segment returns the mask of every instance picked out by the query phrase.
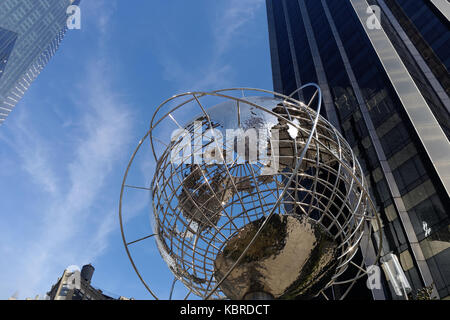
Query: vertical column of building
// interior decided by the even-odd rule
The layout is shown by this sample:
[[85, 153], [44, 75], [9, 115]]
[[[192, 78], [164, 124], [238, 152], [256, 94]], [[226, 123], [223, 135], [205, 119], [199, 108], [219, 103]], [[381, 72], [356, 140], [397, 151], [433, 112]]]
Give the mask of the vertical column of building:
[[[448, 95], [450, 95], [450, 53], [448, 49], [450, 45], [450, 23], [448, 17], [434, 6], [432, 0], [367, 0], [370, 5], [378, 5], [381, 9], [381, 24], [383, 29], [429, 107], [448, 139], [450, 139], [450, 114], [448, 106]], [[419, 150], [424, 163], [428, 162], [428, 169], [429, 179], [421, 192], [416, 192], [418, 188], [403, 196], [407, 201], [407, 207], [421, 247], [440, 295], [447, 298], [450, 294], [450, 272], [446, 267], [450, 260], [450, 218], [448, 209], [450, 205], [448, 193], [442, 186], [441, 179], [434, 169], [426, 150]], [[397, 175], [402, 171], [407, 180], [412, 181], [408, 176], [414, 177], [414, 173], [407, 174], [403, 168], [406, 164], [394, 170]], [[424, 190], [432, 196], [423, 201], [421, 194]], [[442, 8], [447, 8], [450, 14], [450, 3], [442, 1]]]
[[[345, 71], [345, 67], [340, 54], [338, 46], [334, 38], [329, 19], [324, 10], [320, 1], [304, 1], [305, 6], [312, 21], [310, 32], [316, 35], [317, 54], [324, 59], [322, 63], [327, 82], [337, 115], [341, 125], [345, 125], [348, 130], [340, 130], [344, 135], [351, 145], [360, 162], [363, 166], [368, 181], [371, 185], [371, 192], [376, 194], [375, 182], [383, 180], [379, 162], [373, 155], [377, 152], [369, 136], [369, 131], [365, 122], [361, 119], [363, 116], [358, 106], [358, 102], [352, 89], [351, 81]], [[367, 267], [375, 263], [376, 253], [372, 242], [367, 236], [362, 242], [361, 251]], [[382, 289], [373, 288], [372, 293], [375, 299], [385, 299], [385, 295]], [[377, 201], [377, 206], [384, 212], [382, 204], [378, 196], [373, 199]], [[382, 239], [377, 238], [378, 245]], [[369, 154], [370, 150], [374, 151]]]
[[[450, 112], [448, 95], [441, 85], [447, 85], [447, 90], [450, 83], [450, 78], [445, 66], [440, 60], [438, 56], [427, 43], [419, 31], [396, 1], [397, 0], [376, 1], [378, 0], [369, 0], [368, 3], [380, 7], [380, 18], [381, 26], [397, 52], [413, 80], [445, 134], [450, 140]], [[416, 9], [417, 4], [423, 4], [417, 14], [433, 28], [434, 34], [430, 40], [434, 47], [438, 49], [441, 57], [450, 56], [440, 49], [442, 43], [450, 45], [450, 30], [441, 24], [439, 20], [427, 7], [424, 0], [417, 0], [413, 8]], [[409, 37], [414, 40], [418, 47], [416, 49]], [[425, 31], [425, 36], [430, 38], [430, 31]], [[411, 7], [407, 5], [408, 12], [411, 12]], [[435, 38], [441, 39], [436, 44]], [[442, 84], [436, 79], [437, 74]], [[433, 67], [434, 72], [430, 69], [429, 65]]]
[[430, 0], [431, 2], [436, 8], [438, 10], [442, 13], [443, 17], [444, 15], [449, 22], [450, 20], [450, 11], [449, 4], [448, 0]]
[[403, 63], [383, 29], [369, 29], [366, 24], [368, 3], [364, 0], [350, 0], [379, 58], [411, 121], [429, 157], [437, 172], [448, 195], [450, 191], [450, 150], [448, 141], [442, 129], [439, 125], [422, 95], [415, 84]]
[[303, 0], [298, 0], [302, 17], [301, 17], [305, 27], [309, 44], [309, 48], [310, 47], [319, 85], [322, 91], [323, 95], [323, 99], [324, 105], [326, 112], [328, 121], [340, 131], [341, 131], [341, 126], [338, 119], [328, 83], [319, 51], [317, 44], [308, 14], [307, 9]]
[[269, 43], [270, 44], [271, 60], [272, 75], [273, 81], [274, 91], [281, 93], [283, 92], [282, 82], [281, 78], [280, 61], [278, 51], [278, 43], [276, 30], [275, 23], [274, 10], [272, 0], [266, 0], [266, 5], [268, 21]]
[[414, 59], [433, 89], [436, 93], [448, 112], [450, 112], [450, 101], [449, 97], [440, 83], [420, 53], [407, 35], [397, 19], [396, 19], [391, 10], [388, 6], [384, 0], [377, 0], [377, 2], [396, 31]]
[[[431, 285], [433, 281], [428, 266], [424, 260], [422, 251], [418, 243], [416, 235], [412, 226], [402, 198], [383, 149], [371, 118], [366, 104], [347, 56], [346, 52], [336, 28], [335, 24], [329, 9], [325, 0], [321, 0], [323, 6], [336, 42], [345, 67], [345, 70], [349, 78], [361, 112], [369, 133], [369, 136], [376, 151], [377, 158], [380, 164], [391, 194], [394, 199], [394, 205], [399, 215], [403, 225], [413, 253], [418, 262], [418, 266], [423, 280], [426, 285]], [[436, 290], [434, 295], [437, 295]]]
[[[272, 12], [274, 20], [280, 20], [278, 28], [291, 28], [282, 49], [291, 52], [294, 46], [300, 81], [317, 81], [328, 93], [324, 99], [328, 107], [327, 117], [333, 109], [344, 136], [352, 147], [362, 166], [370, 185], [371, 194], [383, 218], [383, 244], [387, 251], [393, 251], [399, 255], [403, 267], [414, 289], [421, 289], [424, 284], [435, 283], [441, 296], [449, 296], [448, 271], [441, 265], [448, 262], [450, 251], [448, 225], [450, 221], [446, 209], [449, 205], [448, 189], [445, 184], [449, 170], [448, 140], [444, 140], [445, 108], [438, 100], [445, 102], [442, 95], [438, 98], [438, 87], [419, 60], [414, 57], [414, 46], [421, 53], [435, 58], [423, 62], [431, 68], [436, 80], [445, 85], [443, 69], [437, 62], [438, 56], [446, 62], [448, 53], [441, 50], [442, 42], [433, 37], [430, 42], [437, 51], [435, 55], [416, 34], [409, 44], [393, 21], [382, 12], [383, 29], [373, 29], [370, 37], [366, 23], [372, 12], [368, 11], [369, 3], [365, 0], [358, 13], [354, 7], [355, 1], [300, 0], [283, 2], [284, 10], [280, 1], [276, 1], [278, 12]], [[284, 54], [278, 57], [284, 65], [280, 70], [280, 77], [285, 85], [293, 85], [298, 81], [292, 72], [287, 72], [293, 65], [290, 55]], [[422, 26], [424, 22], [417, 18], [429, 13], [426, 7], [411, 18], [425, 36], [430, 37], [430, 30]], [[419, 3], [402, 0], [394, 0], [411, 10]], [[383, 2], [393, 4], [392, 0], [370, 0], [370, 5]], [[398, 62], [404, 63], [399, 70]]]
[[[443, 131], [409, 73], [385, 32], [382, 28], [375, 28], [371, 29], [367, 27], [367, 13], [368, 3], [364, 0], [351, 0], [352, 5], [390, 81], [397, 94], [403, 108], [410, 120], [413, 128], [427, 153], [431, 163], [436, 171], [439, 178], [447, 193], [448, 198], [450, 167], [449, 169], [450, 150], [448, 142]], [[396, 206], [401, 209], [399, 214], [405, 230], [415, 258], [425, 284], [429, 285], [434, 282], [418, 242], [406, 208], [402, 202], [400, 197], [394, 194]]]
[[[349, 81], [347, 80], [348, 85], [339, 84], [330, 89], [331, 84], [335, 85], [341, 80], [344, 73], [340, 72], [335, 72], [336, 69], [343, 69], [335, 63], [340, 59], [334, 59], [337, 51], [330, 47], [324, 44], [324, 37], [319, 37], [320, 45], [315, 37], [315, 33], [324, 33], [323, 29], [319, 30], [313, 25], [327, 23], [317, 18], [317, 7], [321, 6], [315, 1], [308, 2], [308, 8], [305, 4], [298, 1], [283, 1], [284, 10], [283, 11], [284, 15], [269, 13], [274, 15], [275, 18], [281, 20], [289, 20], [286, 24], [290, 27], [289, 48], [286, 43], [284, 50], [295, 48], [294, 54], [297, 58], [299, 69], [297, 73], [302, 82], [319, 82], [321, 86], [329, 88], [327, 98], [324, 100], [328, 102], [327, 118], [331, 114], [335, 116], [335, 126], [339, 128], [341, 127], [340, 119], [338, 113], [345, 109], [345, 117], [351, 115], [352, 105], [354, 100], [348, 91]], [[298, 81], [285, 72], [281, 72], [281, 76], [283, 83], [294, 82]], [[311, 16], [310, 10], [314, 10], [314, 22], [304, 23], [304, 15]], [[363, 247], [373, 254], [372, 260], [375, 260], [375, 252], [372, 242], [368, 242], [368, 247]], [[324, 46], [330, 48], [331, 52], [321, 52]], [[381, 299], [385, 298], [381, 289], [377, 298]], [[304, 13], [303, 15], [299, 7], [303, 5]], [[341, 110], [337, 109], [337, 106], [342, 106]], [[335, 294], [340, 295], [336, 290]], [[328, 35], [328, 30], [324, 31]], [[316, 50], [311, 50], [312, 46]], [[326, 60], [321, 59], [326, 56]], [[361, 285], [365, 288], [365, 283]], [[368, 257], [367, 261], [371, 261]], [[280, 5], [279, 1], [276, 2]]]
[[[299, 71], [299, 65], [297, 59], [297, 54], [295, 48], [293, 36], [291, 27], [291, 23], [288, 10], [286, 3], [286, 0], [279, 0], [282, 2], [284, 15], [286, 20], [287, 32], [289, 41], [289, 45], [291, 53], [293, 64], [293, 68], [295, 76], [295, 80], [297, 88], [300, 88], [302, 84]], [[304, 96], [302, 91], [299, 91], [298, 93], [300, 101], [304, 101]], [[291, 94], [290, 92], [289, 95]]]

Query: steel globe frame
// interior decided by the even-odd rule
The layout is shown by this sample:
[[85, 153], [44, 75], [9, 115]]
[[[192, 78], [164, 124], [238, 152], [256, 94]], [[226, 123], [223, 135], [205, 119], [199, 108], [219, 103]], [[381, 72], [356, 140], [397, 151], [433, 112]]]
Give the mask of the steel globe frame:
[[[149, 129], [139, 143], [131, 157], [124, 175], [121, 188], [119, 206], [119, 216], [122, 239], [128, 256], [133, 268], [141, 281], [152, 296], [157, 299], [157, 295], [153, 292], [148, 284], [143, 278], [136, 265], [128, 247], [145, 239], [154, 237], [157, 233], [152, 233], [145, 237], [130, 242], [126, 240], [122, 207], [123, 198], [128, 188], [135, 188], [150, 191], [154, 190], [155, 175], [151, 186], [147, 187], [132, 186], [127, 184], [127, 177], [136, 155], [147, 139], [149, 140], [153, 155], [158, 171], [161, 165], [161, 160], [157, 155], [154, 143], [157, 139], [153, 134], [156, 127], [165, 119], [169, 118], [179, 127], [179, 123], [173, 118], [172, 113], [189, 103], [197, 103], [211, 128], [212, 124], [207, 111], [200, 101], [202, 97], [212, 96], [236, 101], [237, 105], [243, 103], [259, 109], [285, 121], [300, 131], [305, 130], [294, 122], [289, 111], [286, 107], [287, 118], [270, 110], [241, 98], [230, 95], [229, 93], [240, 93], [244, 96], [245, 92], [270, 94], [288, 104], [298, 106], [300, 102], [292, 98], [298, 92], [308, 88], [316, 88], [315, 92], [308, 104], [307, 110], [312, 122], [312, 127], [309, 133], [305, 146], [299, 156], [294, 169], [272, 209], [259, 229], [237, 260], [221, 280], [203, 294], [191, 288], [184, 282], [189, 291], [187, 299], [192, 291], [202, 298], [210, 299], [214, 294], [216, 298], [225, 298], [217, 293], [221, 284], [238, 264], [255, 241], [280, 204], [296, 174], [299, 170], [308, 151], [312, 141], [317, 145], [317, 155], [320, 144], [326, 148], [318, 137], [317, 128], [319, 121], [333, 129], [338, 141], [346, 143], [345, 139], [324, 119], [320, 117], [320, 110], [322, 103], [322, 96], [320, 88], [315, 84], [310, 83], [301, 87], [288, 96], [267, 90], [251, 88], [234, 88], [218, 90], [210, 92], [190, 92], [176, 95], [164, 101], [154, 112]], [[348, 286], [340, 298], [344, 299], [355, 283], [359, 279], [368, 273], [364, 268], [364, 261], [359, 265], [355, 264], [352, 259], [359, 249], [361, 240], [363, 236], [370, 238], [372, 230], [370, 224], [376, 224], [378, 228], [378, 244], [376, 262], [380, 257], [382, 246], [381, 224], [375, 207], [370, 198], [365, 180], [358, 162], [351, 152], [353, 169], [339, 162], [339, 173], [342, 168], [347, 176], [351, 178], [351, 184], [355, 183], [361, 192], [356, 208], [358, 208], [363, 197], [368, 208], [363, 210], [371, 214], [360, 217], [359, 224], [355, 230], [359, 232], [357, 240], [341, 255], [346, 257], [343, 263], [339, 266], [340, 270], [329, 284], [320, 293], [328, 300], [325, 290], [333, 286]], [[183, 100], [158, 118], [158, 114], [164, 107], [177, 100]], [[348, 267], [355, 267], [354, 275], [348, 279], [341, 279], [342, 274], [346, 271]], [[175, 277], [171, 287], [171, 298], [175, 283], [181, 277]], [[310, 108], [312, 103], [317, 98], [316, 112]], [[339, 154], [343, 147], [339, 144]], [[154, 206], [153, 210], [155, 215], [157, 211]], [[356, 172], [362, 173], [358, 178]], [[347, 143], [345, 147], [351, 151]], [[297, 143], [295, 143], [296, 152], [297, 156]], [[227, 167], [228, 176], [230, 174]]]

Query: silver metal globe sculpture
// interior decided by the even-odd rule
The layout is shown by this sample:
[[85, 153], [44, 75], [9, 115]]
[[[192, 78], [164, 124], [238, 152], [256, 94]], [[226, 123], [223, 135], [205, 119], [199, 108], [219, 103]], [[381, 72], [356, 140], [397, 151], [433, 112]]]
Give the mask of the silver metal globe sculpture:
[[[221, 299], [274, 298], [279, 299], [312, 298], [322, 293], [327, 299], [326, 290], [335, 285], [348, 284], [348, 289], [341, 297], [345, 297], [355, 281], [365, 275], [365, 264], [357, 265], [352, 260], [361, 246], [362, 238], [369, 239], [373, 224], [380, 233], [378, 217], [367, 190], [367, 184], [360, 166], [349, 145], [341, 135], [320, 113], [322, 98], [320, 88], [314, 84], [307, 84], [289, 96], [258, 89], [228, 89], [211, 92], [195, 92], [182, 94], [172, 97], [159, 106], [153, 116], [150, 129], [140, 142], [128, 166], [122, 186], [119, 212], [123, 239], [129, 257], [139, 277], [153, 296], [157, 298], [139, 272], [127, 247], [149, 237], [155, 239], [159, 252], [176, 279], [182, 282], [190, 292], [204, 299]], [[148, 236], [132, 242], [126, 241], [122, 213], [122, 198], [127, 188], [138, 188], [151, 191], [153, 202], [152, 218], [153, 232]], [[148, 187], [130, 186], [127, 182], [128, 172], [137, 152], [148, 138], [156, 165], [151, 183]], [[315, 91], [308, 104], [295, 100], [293, 96], [311, 88]]]

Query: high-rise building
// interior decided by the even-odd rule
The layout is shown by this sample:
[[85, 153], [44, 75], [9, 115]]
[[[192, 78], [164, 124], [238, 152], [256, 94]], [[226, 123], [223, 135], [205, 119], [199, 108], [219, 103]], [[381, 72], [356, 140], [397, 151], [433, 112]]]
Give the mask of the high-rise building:
[[90, 264], [83, 266], [81, 270], [65, 270], [62, 275], [47, 294], [47, 298], [50, 300], [131, 300], [122, 296], [118, 297], [112, 297], [111, 293], [109, 295], [99, 289], [94, 287], [91, 282], [95, 268]]
[[[318, 83], [323, 91], [324, 115], [345, 137], [358, 157], [369, 182], [371, 194], [382, 220], [383, 239], [378, 239], [375, 234], [371, 240], [374, 244], [382, 240], [384, 256], [392, 253], [397, 256], [413, 292], [434, 285], [433, 295], [441, 299], [450, 299], [450, 143], [450, 74], [450, 5], [449, 1], [431, 0], [266, 0], [274, 87], [275, 91], [288, 95], [301, 85], [311, 82]], [[402, 299], [389, 283], [392, 279], [382, 274], [382, 289], [372, 289], [372, 297], [376, 299]], [[303, 92], [298, 98], [307, 100], [310, 92]], [[370, 265], [371, 257], [365, 258]]]
[[35, 79], [55, 53], [67, 29], [67, 21], [69, 17], [66, 11], [70, 5], [78, 5], [81, 0], [1, 0], [0, 5], [0, 126]]

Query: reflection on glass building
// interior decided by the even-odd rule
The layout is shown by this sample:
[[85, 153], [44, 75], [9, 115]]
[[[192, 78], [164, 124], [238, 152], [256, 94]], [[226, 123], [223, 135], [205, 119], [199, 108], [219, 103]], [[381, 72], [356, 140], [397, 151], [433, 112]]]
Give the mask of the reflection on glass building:
[[81, 0], [1, 0], [0, 5], [0, 126], [22, 97], [31, 84], [55, 53], [67, 29], [67, 23], [68, 15], [65, 10], [72, 4], [77, 6]]
[[[383, 255], [396, 254], [413, 292], [434, 285], [433, 295], [441, 299], [450, 299], [450, 221], [449, 217], [450, 165], [450, 99], [450, 45], [449, 2], [432, 0], [268, 0], [267, 7], [274, 90], [288, 95], [307, 82], [317, 82], [324, 92], [324, 115], [344, 136], [359, 159], [371, 187], [371, 195], [381, 216], [383, 225]], [[365, 282], [359, 285], [368, 293], [368, 298], [381, 299], [404, 299], [395, 293], [388, 277], [382, 274], [381, 289], [366, 290]], [[298, 98], [307, 100], [309, 92], [305, 92]], [[381, 240], [374, 237], [371, 241], [375, 244]], [[366, 257], [370, 265], [371, 257]]]

